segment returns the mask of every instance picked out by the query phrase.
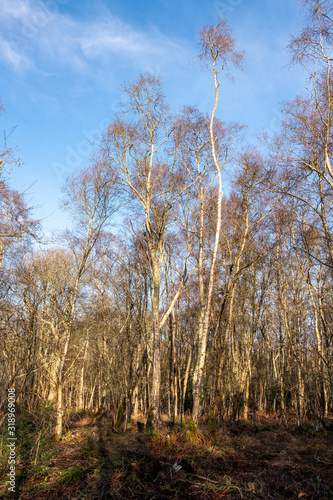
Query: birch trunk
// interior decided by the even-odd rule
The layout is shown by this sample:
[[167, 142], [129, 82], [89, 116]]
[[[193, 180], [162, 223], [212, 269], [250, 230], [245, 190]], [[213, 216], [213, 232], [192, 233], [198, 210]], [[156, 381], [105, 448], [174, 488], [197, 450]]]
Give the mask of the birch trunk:
[[160, 334], [159, 301], [160, 303], [160, 270], [157, 264], [153, 262], [153, 269], [154, 271], [152, 289], [152, 302], [153, 324], [152, 332], [153, 336], [152, 376], [152, 382], [150, 396], [150, 404], [146, 426], [147, 432], [153, 434], [158, 426], [159, 416], [160, 394], [161, 372]]
[[[206, 359], [207, 339], [209, 327], [213, 291], [215, 267], [216, 263], [221, 231], [221, 221], [222, 199], [223, 195], [221, 170], [216, 153], [214, 130], [214, 120], [219, 98], [218, 90], [219, 86], [217, 79], [217, 73], [214, 59], [213, 66], [215, 93], [215, 100], [210, 122], [210, 137], [213, 159], [218, 181], [218, 190], [216, 210], [217, 222], [216, 221], [215, 239], [213, 252], [210, 270], [208, 292], [205, 306], [201, 304], [199, 331], [198, 332], [198, 354], [193, 377], [193, 399], [192, 420], [197, 426], [200, 412], [200, 402], [202, 381], [202, 377]], [[201, 218], [200, 231], [203, 231], [203, 222]], [[200, 288], [200, 295], [203, 293]], [[203, 251], [201, 246], [200, 251]]]
[[89, 343], [89, 339], [87, 337], [85, 344], [84, 354], [83, 358], [83, 362], [80, 375], [80, 382], [78, 400], [78, 409], [83, 409], [84, 407], [84, 390], [83, 392], [84, 386], [84, 381], [85, 365], [87, 358], [88, 347]]

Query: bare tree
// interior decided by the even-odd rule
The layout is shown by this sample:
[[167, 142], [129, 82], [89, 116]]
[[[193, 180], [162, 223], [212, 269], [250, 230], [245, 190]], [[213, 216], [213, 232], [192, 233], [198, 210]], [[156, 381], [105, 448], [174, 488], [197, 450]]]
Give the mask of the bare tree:
[[[199, 406], [202, 387], [202, 377], [206, 356], [207, 337], [209, 328], [216, 262], [221, 232], [221, 217], [223, 192], [222, 179], [222, 171], [225, 164], [229, 161], [233, 151], [233, 142], [232, 140], [219, 146], [219, 136], [218, 129], [219, 125], [216, 123], [215, 116], [219, 99], [219, 89], [220, 85], [219, 76], [224, 70], [228, 71], [231, 64], [240, 68], [243, 58], [243, 54], [235, 49], [236, 44], [226, 20], [220, 19], [217, 25], [204, 26], [200, 31], [200, 49], [201, 47], [200, 59], [212, 68], [214, 82], [215, 96], [214, 103], [209, 122], [209, 135], [212, 159], [217, 180], [216, 223], [215, 238], [209, 274], [209, 281], [205, 305], [202, 304], [202, 318], [201, 320], [202, 328], [199, 334], [199, 346], [198, 355], [193, 377], [193, 402], [192, 419], [195, 425], [198, 423], [199, 412], [200, 408]], [[201, 292], [203, 295], [203, 288], [201, 284]]]
[[[10, 166], [14, 165], [19, 166], [21, 163], [20, 159], [16, 155], [16, 147], [11, 147], [8, 143], [9, 138], [15, 130], [14, 126], [9, 133], [3, 132], [3, 140], [0, 146], [0, 180], [3, 180], [3, 174]], [[0, 114], [6, 110], [0, 99]]]
[[118, 177], [120, 183], [128, 194], [134, 205], [141, 207], [142, 229], [139, 235], [139, 240], [146, 255], [150, 275], [151, 289], [151, 307], [153, 320], [152, 331], [152, 358], [153, 374], [151, 392], [151, 402], [147, 422], [147, 431], [152, 433], [158, 424], [160, 401], [161, 368], [160, 332], [174, 306], [183, 286], [183, 278], [179, 279], [178, 287], [167, 310], [160, 316], [161, 296], [161, 274], [163, 265], [167, 232], [172, 220], [173, 208], [176, 199], [184, 189], [184, 184], [176, 166], [176, 154], [166, 154], [166, 145], [172, 132], [172, 125], [168, 116], [165, 98], [162, 92], [160, 79], [156, 76], [145, 74], [139, 77], [137, 81], [125, 87], [127, 102], [124, 109], [133, 117], [132, 121], [126, 120], [125, 116], [117, 118], [109, 127], [104, 138], [104, 147], [102, 153], [110, 168]]
[[55, 429], [55, 436], [61, 437], [62, 431], [63, 403], [63, 375], [66, 357], [70, 342], [80, 283], [89, 263], [89, 258], [103, 228], [107, 223], [112, 215], [119, 209], [120, 202], [116, 187], [116, 179], [104, 165], [97, 162], [91, 167], [68, 179], [64, 189], [63, 207], [72, 215], [76, 233], [67, 233], [66, 237], [68, 244], [74, 255], [75, 261], [75, 277], [71, 293], [71, 298], [65, 335], [60, 356], [57, 374], [57, 421]]
[[10, 250], [19, 252], [19, 248], [24, 248], [23, 242], [27, 245], [30, 239], [37, 236], [39, 227], [39, 223], [31, 218], [31, 208], [28, 207], [23, 195], [15, 190], [10, 189], [6, 183], [0, 182], [0, 266], [0, 270], [5, 256], [10, 254]]

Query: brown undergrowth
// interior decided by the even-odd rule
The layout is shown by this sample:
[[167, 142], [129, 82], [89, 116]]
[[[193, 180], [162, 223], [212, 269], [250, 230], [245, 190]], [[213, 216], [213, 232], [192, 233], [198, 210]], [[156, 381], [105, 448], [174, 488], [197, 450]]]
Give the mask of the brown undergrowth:
[[[168, 499], [294, 499], [333, 500], [333, 431], [328, 429], [316, 434], [310, 427], [298, 431], [295, 427], [286, 430], [271, 418], [264, 415], [257, 417], [258, 427], [244, 423], [226, 424], [212, 433], [202, 425], [194, 443], [185, 441], [185, 431], [178, 427], [170, 428], [165, 420], [161, 423], [160, 439], [150, 439], [143, 432], [139, 432], [134, 418], [126, 432], [113, 433], [108, 416], [100, 416], [75, 414], [67, 422], [67, 430], [59, 444], [54, 445], [50, 437], [49, 423], [46, 417], [39, 419], [37, 414], [24, 414], [18, 432], [17, 457], [17, 481], [16, 494], [11, 496], [22, 500], [39, 499]], [[0, 498], [9, 498], [6, 485], [7, 464], [6, 450], [2, 445]]]

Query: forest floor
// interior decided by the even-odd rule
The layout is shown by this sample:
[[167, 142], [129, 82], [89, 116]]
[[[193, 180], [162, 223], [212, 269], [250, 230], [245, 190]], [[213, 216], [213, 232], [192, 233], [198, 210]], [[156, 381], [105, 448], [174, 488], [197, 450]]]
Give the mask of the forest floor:
[[[279, 424], [277, 416], [257, 415], [257, 427], [246, 423], [230, 424], [225, 423], [213, 436], [202, 426], [195, 443], [185, 442], [185, 431], [176, 427], [171, 430], [166, 421], [161, 425], [161, 439], [148, 439], [144, 433], [138, 431], [135, 417], [125, 432], [113, 433], [107, 416], [99, 416], [77, 414], [67, 418], [66, 429], [62, 440], [56, 445], [50, 440], [50, 414], [37, 412], [22, 412], [18, 417], [16, 456], [17, 460], [16, 481], [16, 494], [8, 493], [7, 475], [8, 471], [5, 429], [1, 433], [0, 480], [0, 498], [15, 498], [24, 500], [55, 499], [210, 499], [272, 499], [333, 500], [333, 429], [333, 419], [329, 423], [328, 429], [316, 433], [310, 425], [299, 431], [293, 425], [287, 431]], [[166, 446], [167, 435], [171, 436], [171, 444]], [[138, 420], [143, 421], [143, 417], [138, 415]]]

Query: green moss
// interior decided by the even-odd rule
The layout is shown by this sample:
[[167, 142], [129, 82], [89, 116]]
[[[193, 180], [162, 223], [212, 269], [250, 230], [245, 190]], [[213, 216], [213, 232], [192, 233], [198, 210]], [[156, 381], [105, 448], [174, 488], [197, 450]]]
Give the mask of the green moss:
[[165, 446], [164, 444], [165, 448], [166, 448], [170, 446], [171, 446], [171, 437], [168, 435], [165, 442]]
[[153, 439], [157, 439], [157, 440], [161, 439], [160, 435], [157, 432], [154, 425], [153, 420], [153, 414], [149, 412], [146, 424], [146, 434], [152, 438]]
[[192, 419], [189, 424], [188, 429], [189, 431], [194, 432], [196, 431], [196, 427], [194, 422]]
[[185, 442], [194, 442], [195, 438], [196, 428], [194, 421], [193, 422], [192, 418], [188, 426], [185, 437]]
[[184, 429], [185, 429], [186, 425], [184, 416], [183, 418], [182, 416], [181, 423], [181, 428]]
[[125, 409], [125, 405], [124, 402], [122, 402], [118, 410], [117, 417], [114, 426], [115, 431], [117, 431], [118, 432], [120, 425], [121, 424]]
[[150, 436], [151, 435], [152, 435], [154, 431], [153, 420], [153, 414], [151, 410], [149, 410], [146, 425], [146, 434]]
[[146, 431], [146, 433], [149, 437], [152, 433], [152, 427], [149, 422], [150, 421], [147, 421], [145, 429]]
[[161, 438], [161, 437], [156, 431], [155, 429], [152, 434], [153, 439], [158, 440], [162, 439]]
[[59, 444], [60, 438], [59, 434], [55, 434], [54, 436], [53, 434], [52, 441], [55, 444]]

